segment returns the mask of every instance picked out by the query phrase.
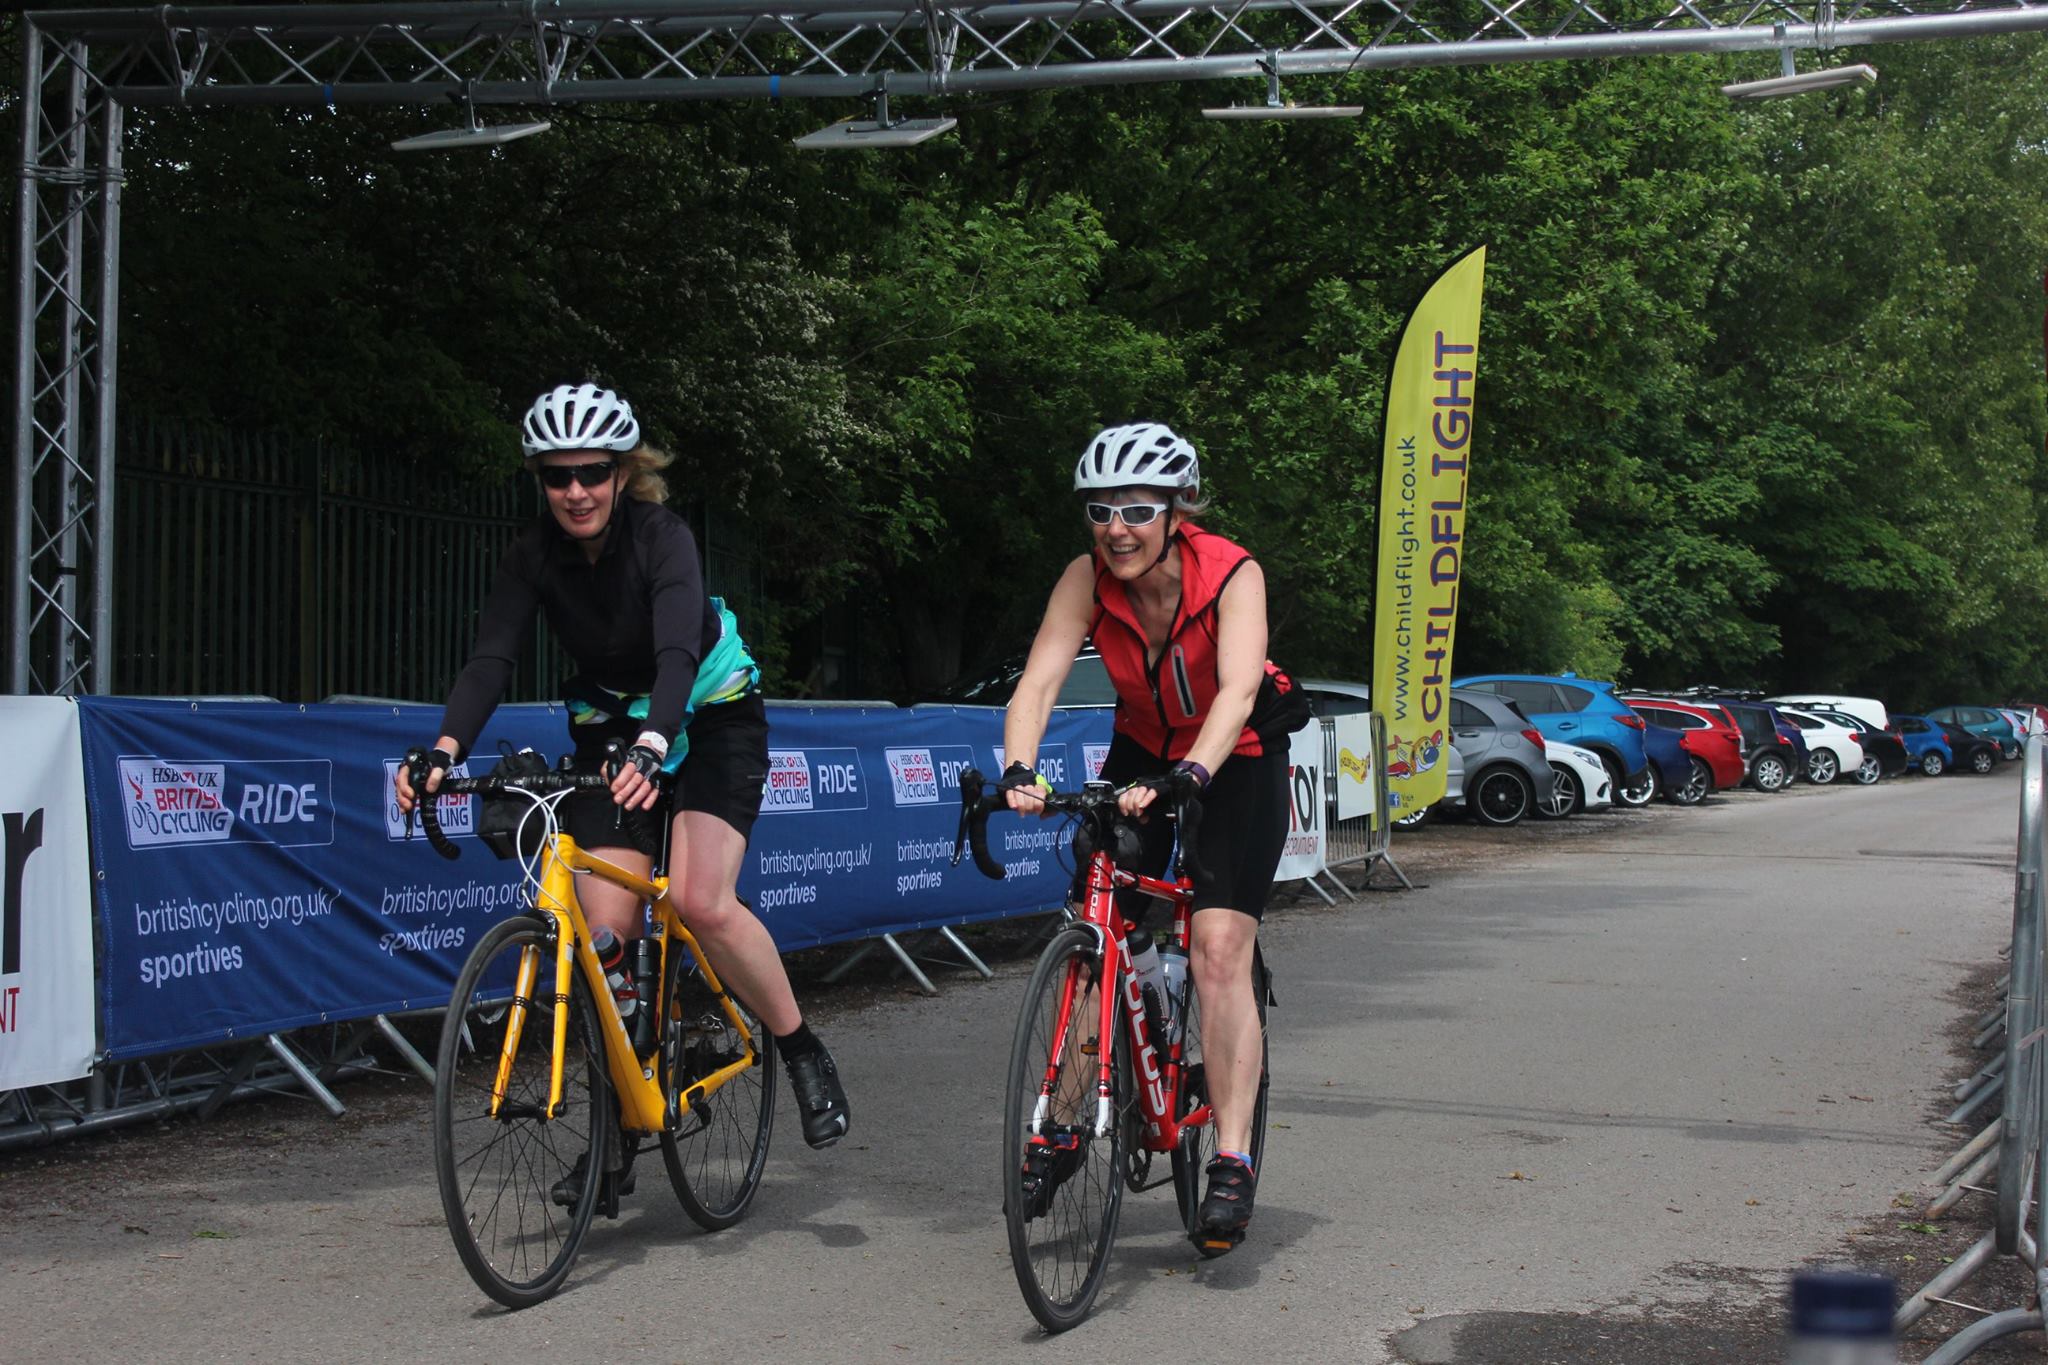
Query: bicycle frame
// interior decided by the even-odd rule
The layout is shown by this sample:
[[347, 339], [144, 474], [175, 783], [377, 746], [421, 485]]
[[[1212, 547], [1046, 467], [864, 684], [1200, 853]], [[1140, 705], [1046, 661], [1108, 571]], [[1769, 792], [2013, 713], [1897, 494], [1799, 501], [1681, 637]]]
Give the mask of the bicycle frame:
[[[692, 933], [683, 925], [670, 898], [668, 878], [644, 879], [579, 847], [569, 834], [557, 832], [545, 854], [535, 909], [555, 924], [554, 1000], [548, 1119], [559, 1117], [563, 1111], [564, 1067], [573, 973], [580, 972], [598, 1008], [609, 1077], [619, 1105], [621, 1126], [629, 1132], [658, 1132], [678, 1125], [697, 1103], [757, 1063], [758, 1044]], [[730, 1023], [745, 1043], [744, 1056], [693, 1084], [679, 1096], [677, 1113], [668, 1116], [654, 1066], [639, 1060], [594, 950], [573, 881], [582, 872], [635, 893], [652, 906], [661, 954], [657, 980], [666, 981], [667, 955], [678, 943], [688, 950]], [[507, 1090], [542, 967], [542, 950], [533, 946], [521, 955], [489, 1110], [495, 1118]], [[672, 1002], [656, 999], [643, 1006], [666, 1011]]]
[[[1177, 1120], [1174, 1115], [1184, 1076], [1185, 1032], [1169, 1046], [1163, 1058], [1150, 1036], [1139, 984], [1125, 941], [1128, 927], [1114, 899], [1117, 889], [1131, 889], [1168, 901], [1174, 908], [1174, 934], [1183, 947], [1188, 943], [1192, 882], [1184, 877], [1173, 883], [1117, 869], [1107, 852], [1098, 850], [1089, 859], [1081, 921], [1096, 931], [1109, 989], [1097, 989], [1098, 1029], [1095, 1037], [1111, 1041], [1098, 1049], [1096, 1136], [1106, 1136], [1114, 1119], [1113, 1076], [1117, 1010], [1126, 1012], [1139, 1103], [1146, 1121], [1145, 1148], [1157, 1152], [1173, 1151], [1186, 1130], [1203, 1128], [1213, 1116], [1208, 1104]], [[1063, 988], [1054, 1035], [1055, 1043], [1031, 1122], [1031, 1132], [1038, 1133], [1049, 1115], [1066, 1051], [1068, 1033], [1082, 986], [1077, 972], [1071, 972]]]

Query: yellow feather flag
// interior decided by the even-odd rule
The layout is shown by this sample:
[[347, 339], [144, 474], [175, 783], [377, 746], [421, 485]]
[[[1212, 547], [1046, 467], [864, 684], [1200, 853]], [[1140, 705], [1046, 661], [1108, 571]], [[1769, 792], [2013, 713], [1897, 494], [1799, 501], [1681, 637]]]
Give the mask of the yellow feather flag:
[[1388, 392], [1377, 538], [1372, 706], [1386, 716], [1389, 804], [1394, 818], [1425, 807], [1445, 795], [1450, 734], [1449, 693], [1476, 406], [1479, 334], [1485, 255], [1482, 245], [1444, 272], [1421, 299], [1403, 332]]

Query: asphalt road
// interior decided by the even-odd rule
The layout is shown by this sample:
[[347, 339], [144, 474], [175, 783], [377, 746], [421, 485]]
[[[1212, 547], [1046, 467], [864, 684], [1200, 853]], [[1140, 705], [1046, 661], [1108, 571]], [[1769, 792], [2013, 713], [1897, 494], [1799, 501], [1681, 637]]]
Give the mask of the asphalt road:
[[[854, 1093], [852, 1145], [813, 1154], [783, 1127], [755, 1213], [736, 1230], [703, 1236], [685, 1221], [653, 1162], [622, 1219], [595, 1227], [566, 1291], [543, 1307], [508, 1315], [476, 1292], [450, 1249], [432, 1179], [423, 1086], [356, 1090], [349, 1120], [243, 1107], [206, 1124], [132, 1130], [52, 1154], [0, 1157], [0, 1336], [12, 1358], [301, 1359], [529, 1360], [552, 1351], [619, 1360], [1037, 1360], [1082, 1348], [1103, 1358], [1480, 1361], [1590, 1358], [1570, 1332], [1645, 1343], [1615, 1360], [1692, 1358], [1649, 1342], [1674, 1333], [1713, 1359], [1765, 1359], [1755, 1340], [1712, 1324], [1756, 1318], [1794, 1264], [1841, 1250], [1846, 1232], [1916, 1184], [1954, 1145], [1928, 1118], [1955, 1066], [1945, 1037], [1963, 1011], [1957, 987], [1992, 962], [2008, 936], [2018, 765], [1988, 777], [1894, 780], [1873, 788], [1730, 796], [1699, 810], [1579, 817], [1565, 836], [1448, 829], [1416, 837], [1417, 860], [1440, 863], [1426, 890], [1276, 911], [1265, 932], [1282, 1004], [1273, 1016], [1272, 1128], [1251, 1241], [1213, 1264], [1191, 1255], [1166, 1190], [1128, 1198], [1115, 1263], [1093, 1321], [1054, 1343], [1039, 1334], [1016, 1294], [997, 1207], [998, 1083], [1026, 964], [1009, 964], [992, 984], [951, 979], [938, 1000], [895, 1000], [822, 1018]], [[1537, 1338], [1563, 1332], [1544, 1352], [1500, 1346], [1509, 1331]]]

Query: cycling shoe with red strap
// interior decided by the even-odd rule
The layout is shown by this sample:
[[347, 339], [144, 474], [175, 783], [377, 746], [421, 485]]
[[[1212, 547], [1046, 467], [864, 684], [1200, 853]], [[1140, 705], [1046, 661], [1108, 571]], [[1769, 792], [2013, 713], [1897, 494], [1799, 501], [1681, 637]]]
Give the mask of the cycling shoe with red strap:
[[1043, 1133], [1028, 1136], [1020, 1187], [1024, 1202], [1024, 1216], [1027, 1221], [1045, 1216], [1057, 1189], [1079, 1169], [1086, 1155], [1085, 1129], [1068, 1126], [1048, 1126]]
[[1249, 1164], [1233, 1154], [1218, 1154], [1207, 1166], [1208, 1188], [1199, 1210], [1196, 1230], [1191, 1239], [1203, 1256], [1212, 1258], [1226, 1253], [1242, 1242], [1251, 1217], [1257, 1177]]

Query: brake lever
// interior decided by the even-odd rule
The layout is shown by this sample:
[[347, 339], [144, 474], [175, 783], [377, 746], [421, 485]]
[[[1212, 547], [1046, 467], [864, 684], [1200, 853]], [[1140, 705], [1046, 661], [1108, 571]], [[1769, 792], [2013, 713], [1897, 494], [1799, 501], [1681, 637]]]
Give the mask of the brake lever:
[[967, 769], [961, 773], [962, 815], [951, 865], [958, 867], [962, 855], [961, 844], [963, 837], [972, 852], [976, 867], [987, 877], [1000, 881], [1006, 879], [1006, 868], [989, 854], [986, 841], [987, 819], [995, 807], [990, 802], [1000, 800], [1000, 792], [990, 793], [985, 780], [977, 770]]
[[949, 865], [955, 868], [959, 866], [964, 856], [972, 811], [979, 804], [986, 782], [978, 770], [967, 768], [960, 773], [959, 782], [961, 797], [960, 819], [956, 832], [955, 845]]

